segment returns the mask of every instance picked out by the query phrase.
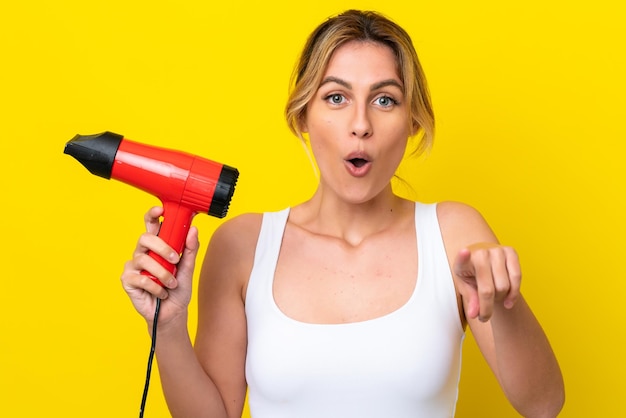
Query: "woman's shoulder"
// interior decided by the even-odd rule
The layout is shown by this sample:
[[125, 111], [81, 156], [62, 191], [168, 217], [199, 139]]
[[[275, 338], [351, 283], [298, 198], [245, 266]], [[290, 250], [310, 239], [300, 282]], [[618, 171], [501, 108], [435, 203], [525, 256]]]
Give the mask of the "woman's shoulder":
[[263, 221], [264, 217], [268, 215], [279, 216], [289, 214], [289, 209], [284, 209], [280, 211], [261, 213], [254, 212], [239, 214], [225, 221], [215, 230], [211, 239], [211, 245], [223, 247], [227, 248], [231, 253], [240, 255], [255, 249]]
[[263, 213], [245, 213], [233, 217], [222, 223], [215, 231], [211, 239], [212, 244], [216, 244], [231, 247], [233, 246], [238, 247], [245, 245], [255, 244], [261, 227], [263, 217]]
[[470, 205], [462, 202], [454, 201], [443, 201], [436, 204], [437, 210], [437, 215], [441, 223], [442, 222], [456, 222], [460, 221], [463, 222], [478, 218], [483, 219], [481, 214], [477, 209]]
[[482, 241], [491, 241], [495, 240], [495, 236], [482, 214], [474, 207], [465, 203], [454, 201], [444, 201], [437, 203], [437, 215], [441, 230], [445, 241], [461, 241], [460, 245], [466, 245], [468, 241], [470, 243]]
[[244, 288], [246, 280], [252, 268], [258, 235], [260, 230], [263, 215], [259, 213], [247, 213], [235, 216], [223, 222], [213, 233], [206, 251], [201, 273], [201, 282], [212, 283], [228, 283], [234, 285], [238, 289]]

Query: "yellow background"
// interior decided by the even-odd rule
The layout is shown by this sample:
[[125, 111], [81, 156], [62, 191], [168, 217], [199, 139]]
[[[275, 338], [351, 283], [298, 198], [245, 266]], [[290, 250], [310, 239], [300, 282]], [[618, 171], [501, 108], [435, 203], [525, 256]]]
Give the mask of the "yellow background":
[[[622, 337], [624, 324], [626, 205], [624, 180], [626, 85], [624, 7], [620, 1], [528, 0], [524, 2], [480, 1], [369, 1], [261, 2], [59, 1], [3, 2], [0, 8], [0, 178], [3, 263], [0, 317], [0, 416], [137, 417], [149, 347], [145, 323], [137, 316], [120, 286], [118, 277], [143, 228], [142, 215], [157, 200], [131, 187], [91, 175], [62, 150], [72, 136], [110, 130], [137, 141], [189, 151], [239, 168], [241, 175], [229, 216], [243, 212], [279, 209], [307, 198], [316, 181], [302, 148], [286, 128], [282, 114], [291, 67], [307, 34], [326, 16], [351, 7], [379, 9], [409, 30], [428, 74], [438, 122], [436, 144], [430, 158], [410, 161], [403, 170], [421, 201], [461, 200], [480, 208], [503, 242], [517, 247], [524, 265], [524, 291], [549, 336], [565, 374], [568, 399], [562, 417], [622, 417], [626, 370]], [[515, 417], [515, 412], [509, 407], [470, 338], [466, 339], [458, 417]], [[153, 376], [146, 417], [168, 416], [157, 378]], [[203, 248], [220, 220], [197, 216]]]

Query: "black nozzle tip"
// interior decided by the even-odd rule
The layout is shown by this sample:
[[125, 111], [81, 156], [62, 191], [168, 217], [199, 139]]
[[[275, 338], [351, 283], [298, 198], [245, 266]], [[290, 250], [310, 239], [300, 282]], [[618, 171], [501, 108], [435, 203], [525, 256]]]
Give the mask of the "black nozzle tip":
[[109, 132], [102, 133], [93, 135], [77, 135], [72, 139], [66, 143], [64, 153], [72, 156], [88, 169], [91, 173], [110, 180], [113, 165], [117, 151], [124, 136]]
[[239, 174], [238, 170], [232, 167], [225, 165], [223, 165], [218, 182], [215, 187], [214, 195], [209, 209], [208, 214], [219, 218], [222, 218], [226, 216], [228, 211], [230, 202], [234, 193], [236, 184]]

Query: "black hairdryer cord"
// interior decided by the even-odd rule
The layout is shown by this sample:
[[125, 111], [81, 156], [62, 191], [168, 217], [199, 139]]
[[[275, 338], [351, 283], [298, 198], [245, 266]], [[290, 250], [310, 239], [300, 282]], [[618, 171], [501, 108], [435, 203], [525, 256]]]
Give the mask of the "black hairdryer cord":
[[146, 375], [146, 379], [141, 403], [139, 417], [142, 418], [143, 416], [146, 402], [149, 386], [153, 360], [155, 352], [157, 332], [157, 324], [160, 307], [161, 299], [157, 298], [153, 323], [152, 332], [152, 339], [149, 356]]

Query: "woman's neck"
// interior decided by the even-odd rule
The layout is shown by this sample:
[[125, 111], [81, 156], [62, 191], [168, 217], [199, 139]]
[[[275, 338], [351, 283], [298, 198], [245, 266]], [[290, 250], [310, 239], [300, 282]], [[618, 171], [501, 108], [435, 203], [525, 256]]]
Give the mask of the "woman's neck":
[[293, 208], [290, 215], [290, 222], [314, 234], [323, 235], [343, 240], [351, 246], [357, 246], [369, 237], [387, 230], [397, 225], [402, 224], [414, 214], [414, 203], [404, 199], [394, 194], [390, 186], [374, 198], [364, 202], [355, 203], [346, 201], [331, 193], [326, 193], [319, 187], [311, 199]]

